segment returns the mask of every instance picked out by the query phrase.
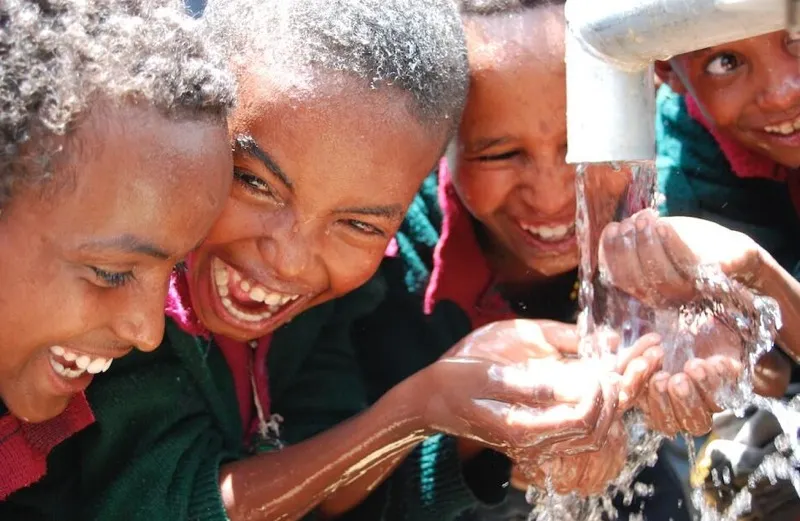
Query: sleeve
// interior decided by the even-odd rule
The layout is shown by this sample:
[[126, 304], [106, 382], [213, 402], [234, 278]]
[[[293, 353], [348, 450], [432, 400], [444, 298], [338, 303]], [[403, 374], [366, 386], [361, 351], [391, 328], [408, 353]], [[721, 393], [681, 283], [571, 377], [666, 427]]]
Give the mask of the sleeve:
[[[219, 491], [219, 466], [240, 456], [241, 426], [237, 407], [222, 403], [222, 394], [228, 383], [233, 397], [232, 381], [216, 382], [209, 371], [187, 369], [186, 358], [176, 353], [176, 349], [200, 349], [193, 340], [179, 345], [163, 346], [153, 354], [134, 353], [116, 362], [114, 367], [90, 386], [90, 398], [98, 423], [81, 441], [79, 465], [83, 506], [81, 520], [122, 519], [148, 521], [224, 521], [228, 520]], [[216, 348], [204, 353], [188, 353], [189, 363], [208, 364], [226, 370], [224, 358]]]

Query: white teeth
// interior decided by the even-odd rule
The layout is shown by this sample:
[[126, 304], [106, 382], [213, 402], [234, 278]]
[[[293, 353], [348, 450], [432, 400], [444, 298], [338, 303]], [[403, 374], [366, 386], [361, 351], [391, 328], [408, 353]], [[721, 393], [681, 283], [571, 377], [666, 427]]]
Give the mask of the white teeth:
[[74, 370], [65, 368], [62, 364], [52, 358], [49, 359], [51, 367], [52, 367], [56, 373], [66, 378], [73, 379], [83, 375], [85, 371], [81, 369]]
[[78, 367], [79, 368], [83, 370], [87, 368], [90, 364], [91, 363], [91, 359], [87, 356], [86, 355], [82, 355], [75, 360], [75, 363]]
[[279, 294], [274, 293], [270, 293], [264, 298], [264, 303], [270, 306], [275, 306], [279, 304], [282, 300], [282, 296]]
[[800, 130], [800, 117], [799, 117], [793, 121], [784, 122], [778, 125], [772, 125], [764, 127], [764, 130], [769, 133], [777, 134], [790, 135]]
[[569, 225], [547, 226], [530, 226], [523, 224], [519, 224], [523, 229], [529, 233], [542, 239], [549, 241], [558, 241], [562, 240], [574, 232], [574, 223]]
[[[82, 375], [86, 372], [93, 374], [103, 372], [110, 367], [112, 360], [101, 357], [92, 357], [88, 355], [75, 353], [60, 346], [52, 346], [49, 351], [53, 354], [50, 358], [51, 365], [59, 374], [68, 378], [75, 378]], [[76, 369], [69, 368], [54, 358], [53, 356], [62, 358], [68, 362], [74, 362]]]
[[96, 358], [90, 363], [86, 369], [86, 371], [92, 374], [97, 374], [103, 371], [103, 370], [107, 364], [107, 360], [103, 358]]
[[250, 290], [249, 295], [250, 299], [257, 302], [263, 302], [268, 293], [261, 287], [256, 287]]
[[240, 284], [241, 289], [245, 292], [249, 292], [251, 288], [251, 285], [249, 281], [245, 280], [242, 280]]
[[273, 315], [269, 312], [264, 312], [256, 314], [244, 312], [233, 306], [232, 301], [228, 298], [222, 298], [221, 301], [226, 310], [235, 317], [243, 321], [250, 322], [258, 322], [267, 319]]
[[111, 367], [113, 360], [114, 359], [108, 359], [106, 364], [103, 369], [102, 372], [106, 372]]

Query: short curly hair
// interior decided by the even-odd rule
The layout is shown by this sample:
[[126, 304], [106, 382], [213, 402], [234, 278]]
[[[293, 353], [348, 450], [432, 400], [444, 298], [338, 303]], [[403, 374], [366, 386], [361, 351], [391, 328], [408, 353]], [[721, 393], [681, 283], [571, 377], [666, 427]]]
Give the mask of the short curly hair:
[[52, 138], [70, 135], [81, 118], [97, 101], [128, 102], [153, 106], [166, 117], [177, 119], [203, 118], [223, 122], [234, 99], [235, 84], [224, 63], [221, 53], [209, 48], [198, 23], [185, 14], [180, 3], [166, 0], [3, 0], [0, 4], [0, 180], [0, 208], [7, 204], [19, 183], [50, 178], [53, 158], [65, 141]]
[[424, 126], [443, 123], [452, 131], [457, 125], [465, 102], [468, 80], [468, 67], [465, 38], [458, 11], [452, 0], [209, 0], [204, 17], [217, 41], [225, 43], [229, 58], [262, 65], [275, 76], [289, 76], [306, 79], [320, 78], [330, 82], [330, 73], [340, 73], [363, 82], [365, 88], [379, 89], [390, 86], [410, 95], [410, 110]]

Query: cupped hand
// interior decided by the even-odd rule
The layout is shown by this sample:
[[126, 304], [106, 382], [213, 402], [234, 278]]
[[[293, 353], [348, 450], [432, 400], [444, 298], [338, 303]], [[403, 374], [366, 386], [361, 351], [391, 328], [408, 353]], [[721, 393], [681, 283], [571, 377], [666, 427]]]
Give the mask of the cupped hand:
[[758, 278], [763, 261], [762, 250], [752, 239], [741, 233], [733, 231], [713, 222], [689, 217], [659, 217], [651, 210], [644, 210], [625, 220], [607, 225], [602, 234], [599, 247], [599, 264], [601, 273], [609, 283], [651, 306], [680, 305], [697, 297], [696, 279], [699, 265], [718, 265], [723, 273], [748, 285]]
[[423, 407], [424, 422], [428, 428], [475, 441], [506, 454], [514, 461], [523, 458], [530, 462], [537, 455], [548, 453], [570, 455], [599, 449], [604, 443], [614, 422], [621, 415], [620, 396], [624, 407], [632, 405], [660, 363], [661, 355], [658, 336], [646, 336], [619, 357], [613, 372], [603, 360], [576, 358], [580, 339], [574, 326], [549, 321], [513, 320], [492, 324], [475, 331], [456, 345], [439, 360], [411, 379]]

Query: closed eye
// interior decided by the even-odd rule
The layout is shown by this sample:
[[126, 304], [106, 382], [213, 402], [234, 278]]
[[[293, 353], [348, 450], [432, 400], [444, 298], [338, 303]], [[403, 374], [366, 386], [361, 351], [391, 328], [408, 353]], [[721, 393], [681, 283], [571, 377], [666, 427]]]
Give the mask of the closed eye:
[[498, 161], [502, 161], [514, 158], [520, 154], [520, 150], [513, 150], [505, 153], [489, 155], [482, 155], [477, 157], [476, 159], [483, 162]]
[[371, 224], [361, 221], [353, 219], [346, 219], [341, 222], [356, 231], [363, 234], [368, 235], [384, 237], [386, 236], [385, 232], [379, 228]]
[[129, 271], [125, 272], [115, 272], [104, 270], [100, 268], [92, 266], [88, 266], [94, 273], [98, 282], [99, 282], [101, 286], [111, 288], [117, 288], [123, 286], [135, 278], [133, 272]]

